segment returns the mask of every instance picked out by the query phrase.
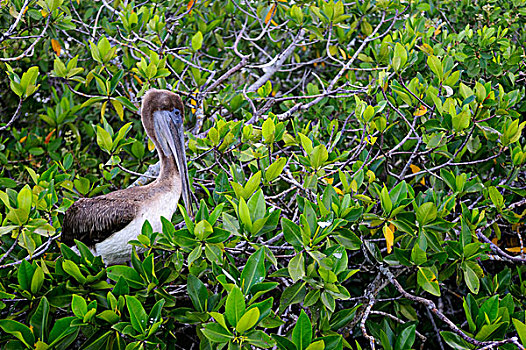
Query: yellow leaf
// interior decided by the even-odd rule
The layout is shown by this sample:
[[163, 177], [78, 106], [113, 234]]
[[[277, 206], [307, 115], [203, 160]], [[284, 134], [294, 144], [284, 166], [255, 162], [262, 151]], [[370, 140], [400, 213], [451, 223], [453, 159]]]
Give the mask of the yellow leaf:
[[44, 10], [40, 10], [41, 13], [44, 19], [46, 16], [47, 18], [48, 12]]
[[332, 185], [334, 180], [333, 178], [323, 178], [324, 182], [330, 185]]
[[155, 148], [155, 146], [151, 140], [151, 139], [148, 138], [148, 149], [149, 151], [153, 151]]
[[21, 143], [23, 143], [27, 138], [27, 136], [22, 137], [19, 141]]
[[[190, 103], [192, 106], [197, 107], [197, 101], [193, 98], [191, 98]], [[193, 96], [197, 96], [197, 94], [199, 91], [197, 88], [194, 92]], [[197, 109], [198, 108], [191, 108], [192, 113], [195, 114], [195, 113]]]
[[348, 59], [347, 58], [346, 52], [341, 48], [339, 48], [339, 50], [344, 60]]
[[[521, 247], [513, 247], [511, 248], [506, 248], [507, 251], [514, 253], [520, 253], [521, 251]], [[526, 248], [522, 248], [522, 252], [525, 253], [526, 253]]]
[[264, 23], [267, 24], [272, 18], [275, 13], [277, 7], [278, 6], [274, 3], [271, 8], [268, 12], [265, 18]]
[[428, 44], [427, 43], [423, 43], [419, 48], [424, 52], [431, 55], [434, 54], [434, 51], [432, 47]]
[[371, 183], [375, 181], [376, 179], [375, 173], [373, 171], [369, 170], [368, 170], [366, 174], [367, 178], [368, 178], [368, 182]]
[[136, 81], [140, 84], [142, 84], [142, 80], [136, 75], [134, 74], [133, 76]]
[[393, 233], [396, 231], [396, 226], [395, 228], [394, 224], [390, 223], [389, 227]]
[[413, 164], [411, 164], [410, 167], [411, 169], [413, 174], [421, 171], [421, 168]]
[[55, 39], [51, 39], [51, 43], [53, 51], [55, 52], [57, 56], [60, 56], [61, 52], [61, 47], [60, 43], [56, 40]]
[[189, 13], [190, 15], [192, 11], [191, 10], [195, 2], [195, 0], [190, 0], [188, 3], [187, 7], [187, 11], [191, 11]]
[[442, 23], [435, 29], [434, 33], [434, 37], [435, 37], [439, 34], [441, 33], [441, 29], [440, 28], [445, 24], [444, 22]]
[[[413, 175], [415, 173], [417, 173], [421, 171], [421, 168], [413, 164], [411, 164], [410, 167], [412, 171]], [[420, 183], [425, 186], [425, 180], [423, 177], [422, 180], [421, 179]]]
[[497, 245], [498, 241], [498, 238], [496, 237], [492, 239], [491, 242], [496, 245]]
[[333, 187], [333, 188], [338, 195], [344, 195], [344, 194], [339, 188], [335, 187]]
[[101, 123], [103, 123], [104, 118], [106, 110], [107, 105], [107, 101], [106, 101], [102, 104], [101, 109]]
[[423, 105], [422, 105], [414, 112], [414, 116], [421, 116], [427, 113], [427, 107]]
[[358, 191], [357, 183], [356, 180], [353, 179], [350, 185], [351, 190], [355, 193]]
[[111, 102], [121, 121], [123, 121], [123, 107], [121, 103], [119, 101], [115, 100], [111, 100]]
[[394, 233], [390, 228], [388, 225], [384, 225], [383, 228], [383, 232], [386, 242], [387, 249], [387, 253], [390, 254], [392, 250], [392, 247], [394, 243]]
[[54, 129], [49, 133], [48, 134], [45, 139], [44, 144], [49, 144], [50, 140], [56, 129]]

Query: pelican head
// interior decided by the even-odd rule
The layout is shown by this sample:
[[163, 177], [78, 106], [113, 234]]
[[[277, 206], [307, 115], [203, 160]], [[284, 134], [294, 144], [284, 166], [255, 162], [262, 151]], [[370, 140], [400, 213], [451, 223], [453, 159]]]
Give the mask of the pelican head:
[[143, 98], [141, 114], [143, 126], [157, 149], [160, 157], [161, 167], [160, 179], [166, 176], [170, 176], [174, 165], [181, 181], [181, 192], [184, 204], [188, 213], [192, 216], [188, 170], [185, 149], [183, 119], [184, 121], [184, 105], [179, 95], [167, 90], [162, 90], [150, 89]]

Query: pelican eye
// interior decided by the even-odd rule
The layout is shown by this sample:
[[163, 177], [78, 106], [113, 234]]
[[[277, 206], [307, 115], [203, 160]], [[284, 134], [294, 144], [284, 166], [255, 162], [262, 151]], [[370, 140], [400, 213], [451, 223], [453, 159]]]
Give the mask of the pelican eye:
[[181, 123], [182, 125], [183, 119], [182, 121], [182, 116], [180, 110], [177, 108], [175, 108], [172, 112], [173, 114], [173, 118], [172, 116], [173, 121], [177, 123]]

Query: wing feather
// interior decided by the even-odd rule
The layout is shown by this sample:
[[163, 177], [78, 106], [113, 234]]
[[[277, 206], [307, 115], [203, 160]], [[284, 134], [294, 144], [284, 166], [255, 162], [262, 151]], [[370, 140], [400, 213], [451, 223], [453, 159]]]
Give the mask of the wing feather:
[[86, 199], [81, 199], [76, 202], [66, 211], [62, 227], [62, 242], [68, 245], [74, 245], [74, 239], [81, 241], [91, 247], [109, 237], [114, 233], [118, 232], [126, 226], [136, 217], [139, 207], [135, 201], [129, 201], [118, 198], [109, 198], [102, 196]]

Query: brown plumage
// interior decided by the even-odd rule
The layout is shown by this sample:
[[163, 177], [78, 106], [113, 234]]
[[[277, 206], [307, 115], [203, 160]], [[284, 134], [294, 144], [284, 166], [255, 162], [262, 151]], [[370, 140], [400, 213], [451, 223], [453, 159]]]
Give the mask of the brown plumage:
[[156, 147], [161, 163], [160, 175], [155, 181], [145, 186], [128, 188], [92, 198], [79, 199], [66, 211], [62, 228], [62, 242], [68, 245], [73, 245], [75, 239], [84, 242], [95, 254], [102, 255], [107, 264], [125, 261], [131, 251], [131, 246], [127, 244], [130, 239], [136, 238], [145, 220], [149, 221], [156, 232], [161, 230], [160, 216], [164, 216], [170, 219], [177, 206], [181, 192], [189, 212], [189, 189], [182, 128], [183, 104], [179, 96], [166, 90], [149, 90], [143, 99], [142, 106], [142, 123], [148, 135]]

